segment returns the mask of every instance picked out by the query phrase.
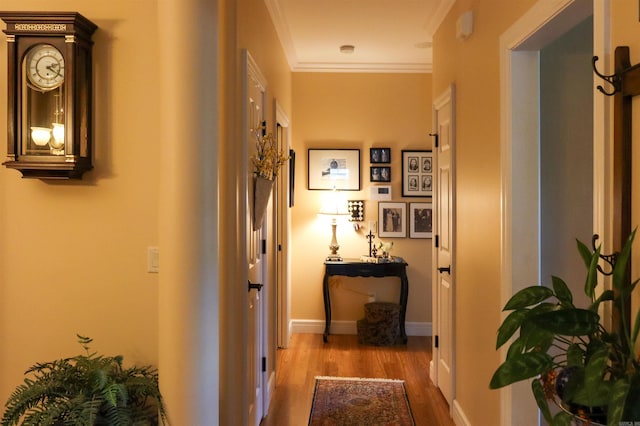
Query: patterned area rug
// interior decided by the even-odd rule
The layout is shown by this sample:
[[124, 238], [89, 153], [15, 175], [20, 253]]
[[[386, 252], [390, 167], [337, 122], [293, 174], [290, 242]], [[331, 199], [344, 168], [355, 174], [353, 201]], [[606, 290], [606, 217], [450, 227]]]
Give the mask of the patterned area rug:
[[316, 377], [316, 381], [313, 402], [309, 422], [309, 426], [415, 426], [403, 380], [371, 379], [331, 377]]

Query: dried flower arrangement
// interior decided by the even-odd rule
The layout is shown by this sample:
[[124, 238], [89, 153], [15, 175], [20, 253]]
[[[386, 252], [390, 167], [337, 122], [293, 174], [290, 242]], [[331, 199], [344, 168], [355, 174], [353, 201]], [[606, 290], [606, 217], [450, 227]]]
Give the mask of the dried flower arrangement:
[[254, 175], [270, 180], [274, 180], [277, 176], [280, 168], [291, 157], [278, 150], [277, 142], [271, 133], [265, 133], [265, 127], [260, 127], [252, 130], [256, 138], [256, 153], [251, 158], [254, 168]]

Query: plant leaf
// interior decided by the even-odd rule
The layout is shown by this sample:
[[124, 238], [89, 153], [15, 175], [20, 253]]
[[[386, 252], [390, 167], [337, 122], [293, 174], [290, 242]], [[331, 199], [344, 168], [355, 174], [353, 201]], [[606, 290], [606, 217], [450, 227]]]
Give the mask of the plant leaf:
[[615, 296], [615, 293], [611, 290], [605, 290], [595, 301], [589, 308], [591, 310], [595, 312], [597, 312], [601, 303], [605, 301], [610, 301], [614, 300]]
[[532, 381], [532, 391], [535, 398], [536, 402], [544, 417], [547, 422], [551, 422], [552, 417], [544, 390], [541, 381], [537, 379]]
[[631, 347], [635, 347], [635, 344], [637, 340], [638, 336], [640, 332], [640, 310], [636, 313], [636, 318], [635, 318], [633, 330], [631, 336]]
[[588, 405], [593, 406], [600, 405], [597, 401], [603, 387], [605, 385], [604, 380], [604, 373], [609, 357], [609, 350], [604, 346], [597, 349], [590, 357], [585, 367], [584, 382], [584, 390], [590, 402]]
[[525, 350], [535, 349], [536, 351], [545, 352], [549, 349], [553, 342], [554, 338], [554, 334], [538, 326], [530, 321], [524, 321], [521, 327], [520, 338], [525, 342]]
[[553, 419], [551, 423], [551, 426], [570, 426], [572, 425], [572, 421], [573, 419], [571, 415], [563, 411], [563, 412], [558, 413]]
[[522, 322], [526, 317], [529, 311], [530, 310], [524, 309], [520, 309], [512, 312], [507, 316], [498, 330], [498, 334], [496, 346], [496, 349], [500, 348], [501, 346], [509, 340], [521, 325]]
[[567, 366], [582, 366], [583, 364], [584, 351], [582, 349], [579, 345], [574, 343], [569, 346], [566, 351], [567, 355]]
[[492, 378], [490, 384], [490, 389], [495, 389], [503, 387], [519, 381], [527, 379], [538, 375], [550, 369], [553, 363], [551, 356], [545, 353], [535, 352], [527, 353], [515, 355], [499, 366]]
[[510, 298], [503, 310], [508, 310], [523, 309], [541, 302], [554, 295], [552, 290], [543, 286], [530, 286], [519, 291]]
[[592, 254], [589, 264], [587, 264], [588, 271], [587, 272], [587, 276], [585, 282], [585, 293], [592, 301], [595, 293], [595, 288], [597, 285], [598, 272], [597, 270], [598, 264], [600, 257], [600, 245]]
[[593, 333], [598, 329], [599, 315], [595, 312], [584, 309], [561, 309], [556, 311], [544, 312], [536, 315], [529, 318], [529, 320], [544, 329], [557, 334], [568, 336], [575, 336], [588, 335]]
[[524, 340], [520, 337], [513, 341], [509, 347], [506, 358], [507, 360], [517, 354], [523, 353], [525, 350], [525, 344]]
[[586, 267], [589, 268], [591, 263], [592, 256], [593, 254], [590, 248], [580, 241], [576, 239], [576, 240], [578, 251], [585, 264]]
[[573, 307], [573, 297], [571, 292], [565, 282], [560, 278], [552, 275], [552, 283], [555, 295], [562, 304], [568, 307]]
[[625, 286], [625, 280], [627, 269], [627, 265], [630, 256], [632, 243], [635, 237], [636, 229], [630, 235], [623, 247], [622, 251], [618, 254], [613, 272], [613, 288], [619, 291], [623, 291], [623, 287]]
[[625, 403], [630, 388], [630, 384], [628, 380], [624, 378], [616, 381], [611, 390], [608, 405], [608, 410], [607, 415], [608, 425], [617, 425], [621, 424], [622, 417], [625, 407]]

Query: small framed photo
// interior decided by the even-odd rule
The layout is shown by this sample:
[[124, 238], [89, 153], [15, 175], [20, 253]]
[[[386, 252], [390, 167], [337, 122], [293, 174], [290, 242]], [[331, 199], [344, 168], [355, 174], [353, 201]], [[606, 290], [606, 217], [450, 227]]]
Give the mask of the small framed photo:
[[315, 190], [351, 190], [356, 191], [360, 190], [360, 149], [308, 149], [308, 190]]
[[370, 182], [391, 182], [391, 166], [374, 166], [370, 168]]
[[409, 234], [410, 238], [432, 238], [433, 233], [432, 228], [433, 220], [432, 222], [433, 212], [432, 203], [409, 203]]
[[370, 148], [370, 164], [385, 163], [391, 163], [391, 148]]
[[382, 238], [406, 238], [406, 203], [402, 202], [378, 202], [378, 236]]
[[428, 150], [413, 151], [403, 150], [402, 153], [402, 197], [431, 197], [433, 193], [433, 160], [432, 151]]

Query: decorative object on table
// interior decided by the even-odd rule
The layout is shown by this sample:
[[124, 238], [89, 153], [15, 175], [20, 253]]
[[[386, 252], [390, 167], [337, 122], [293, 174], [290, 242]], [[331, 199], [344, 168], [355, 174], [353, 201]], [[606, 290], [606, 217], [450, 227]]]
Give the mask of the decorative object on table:
[[370, 182], [391, 182], [391, 167], [387, 166], [374, 166], [370, 168]]
[[49, 362], [37, 363], [26, 371], [27, 378], [13, 392], [6, 403], [1, 423], [3, 426], [48, 424], [55, 425], [69, 424], [96, 425], [134, 424], [147, 425], [168, 424], [165, 408], [158, 384], [158, 374], [155, 368], [148, 366], [123, 368], [123, 356], [104, 356], [90, 351], [89, 345], [93, 339], [78, 335], [78, 340], [84, 349], [85, 354]]
[[92, 36], [98, 26], [76, 12], [1, 12], [0, 17], [6, 24], [8, 63], [8, 125], [7, 160], [3, 163], [6, 167], [19, 170], [25, 178], [57, 179], [81, 179], [84, 172], [92, 169], [92, 80]]
[[338, 190], [360, 190], [360, 149], [308, 149], [308, 190], [330, 190], [334, 188]]
[[271, 193], [280, 169], [290, 157], [278, 149], [277, 142], [271, 133], [267, 134], [264, 125], [252, 130], [256, 140], [256, 152], [251, 158], [253, 166], [254, 182], [254, 200], [253, 229], [258, 230], [261, 228], [264, 215], [266, 211]]
[[378, 233], [378, 237], [391, 237], [402, 238], [406, 237], [406, 203], [402, 202], [378, 202], [378, 222], [379, 226]]
[[318, 216], [324, 217], [329, 219], [332, 231], [332, 238], [329, 246], [330, 250], [330, 254], [326, 258], [327, 261], [341, 261], [343, 257], [338, 253], [339, 247], [336, 235], [336, 230], [338, 221], [350, 217], [350, 213], [347, 209], [347, 203], [342, 194], [335, 189], [330, 193], [326, 195]]
[[397, 425], [408, 426], [415, 425], [403, 380], [368, 378], [329, 377], [317, 376], [312, 405], [308, 426], [330, 425]]
[[409, 203], [409, 234], [410, 238], [432, 238], [432, 228], [433, 210], [432, 203]]
[[380, 254], [380, 258], [381, 257], [385, 259], [389, 259], [391, 257], [390, 254], [391, 250], [393, 249], [394, 243], [393, 241], [388, 242], [384, 242], [380, 241], [378, 245], [377, 250]]
[[[595, 248], [598, 235], [594, 236], [592, 243], [593, 249], [578, 241], [578, 249], [587, 267], [587, 276], [583, 290], [592, 303], [586, 309], [574, 306], [572, 293], [563, 280], [552, 276], [553, 288], [538, 286], [524, 288], [511, 297], [504, 309], [511, 312], [504, 320], [498, 331], [497, 348], [504, 346], [519, 329], [519, 336], [510, 343], [506, 359], [495, 372], [489, 385], [494, 390], [522, 380], [532, 379], [532, 390], [538, 405], [547, 422], [568, 425], [573, 419], [590, 424], [621, 425], [640, 420], [640, 359], [635, 351], [640, 325], [640, 311], [633, 320], [627, 303], [638, 281], [629, 284], [627, 276], [632, 243], [635, 236], [634, 230], [619, 253], [606, 256], [600, 254], [600, 247]], [[615, 318], [619, 318], [619, 328], [610, 332], [600, 324], [599, 310], [602, 303], [611, 303]], [[598, 271], [612, 276], [613, 289], [597, 292]], [[564, 410], [552, 418], [548, 400], [552, 400]], [[610, 265], [603, 269], [598, 263], [602, 259]]]
[[392, 189], [391, 185], [375, 185], [370, 187], [370, 200], [375, 201], [390, 201], [392, 198]]
[[374, 244], [373, 245], [373, 240], [375, 236], [372, 232], [371, 228], [366, 236], [367, 241], [368, 239], [369, 253], [369, 257], [375, 257], [377, 251]]
[[352, 222], [360, 222], [364, 221], [364, 200], [347, 200], [347, 209], [350, 214], [349, 221]]
[[431, 197], [433, 192], [433, 176], [432, 151], [428, 150], [420, 150], [416, 151], [402, 150], [402, 197]]
[[375, 164], [382, 163], [382, 164], [391, 162], [391, 148], [370, 148], [370, 163]]

